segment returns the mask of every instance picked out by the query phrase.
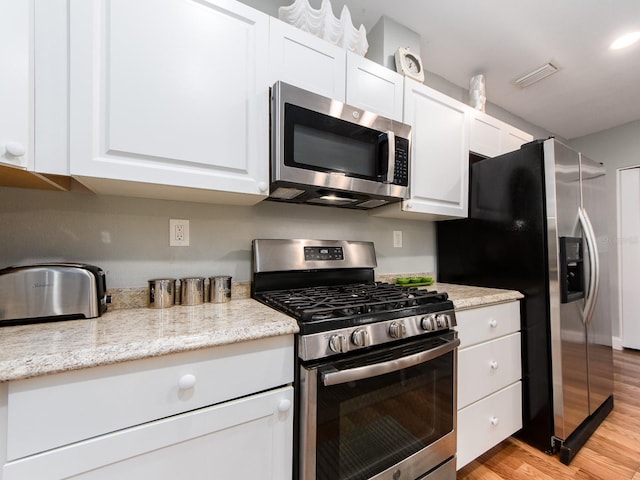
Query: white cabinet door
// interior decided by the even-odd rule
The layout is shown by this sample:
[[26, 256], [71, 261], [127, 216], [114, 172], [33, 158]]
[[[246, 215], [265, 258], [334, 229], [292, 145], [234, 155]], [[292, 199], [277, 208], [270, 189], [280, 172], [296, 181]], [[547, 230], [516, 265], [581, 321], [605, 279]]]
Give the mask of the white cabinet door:
[[0, 59], [2, 59], [3, 73], [0, 77], [0, 164], [28, 169], [32, 168], [33, 81], [32, 76], [33, 68], [31, 44], [33, 3], [28, 0], [0, 0]]
[[470, 138], [469, 145], [470, 151], [485, 157], [494, 157], [501, 154], [501, 147], [502, 125], [500, 121], [490, 116], [476, 110], [473, 110], [471, 114], [470, 129]]
[[523, 144], [533, 140], [533, 136], [486, 114], [477, 110], [471, 110], [470, 143], [469, 145], [470, 151], [486, 157], [492, 157], [513, 151], [519, 149]]
[[275, 18], [270, 18], [270, 42], [269, 46], [270, 78], [270, 86], [278, 80], [318, 94], [343, 102], [345, 101], [345, 50], [322, 39], [283, 22]]
[[522, 428], [522, 393], [521, 382], [519, 381], [463, 409], [458, 412], [457, 437], [457, 466], [458, 470], [515, 432]]
[[468, 210], [468, 121], [467, 106], [416, 81], [405, 78], [404, 121], [413, 127], [411, 171], [411, 199], [403, 202], [402, 207], [403, 211], [429, 215], [436, 218], [466, 217]]
[[521, 368], [521, 357], [520, 332], [487, 342], [461, 349], [458, 358], [458, 408], [463, 408], [476, 401], [520, 379], [522, 375]]
[[529, 142], [533, 140], [533, 136], [514, 127], [505, 124], [502, 134], [502, 153], [506, 153], [517, 150], [524, 144]]
[[352, 52], [347, 52], [346, 95], [346, 103], [400, 122], [403, 120], [403, 97], [404, 77], [396, 72]]
[[[268, 182], [268, 16], [240, 3], [229, 0], [135, 0], [70, 0], [70, 171], [98, 193], [123, 193], [171, 198], [170, 186], [243, 194], [237, 203], [255, 203], [267, 196]], [[97, 179], [138, 182], [126, 192], [118, 191], [120, 184]]]
[[145, 424], [4, 464], [3, 480], [66, 478], [70, 477], [88, 480], [135, 479], [173, 480], [178, 479], [245, 479], [286, 480], [292, 477], [292, 446], [293, 390], [290, 386]]

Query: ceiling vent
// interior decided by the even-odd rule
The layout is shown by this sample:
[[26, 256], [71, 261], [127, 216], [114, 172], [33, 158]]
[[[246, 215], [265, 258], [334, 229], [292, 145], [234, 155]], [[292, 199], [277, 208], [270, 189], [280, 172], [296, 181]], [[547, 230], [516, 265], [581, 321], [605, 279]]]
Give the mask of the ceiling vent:
[[539, 67], [515, 80], [514, 82], [518, 87], [523, 88], [527, 87], [557, 72], [559, 68], [551, 63], [547, 63]]

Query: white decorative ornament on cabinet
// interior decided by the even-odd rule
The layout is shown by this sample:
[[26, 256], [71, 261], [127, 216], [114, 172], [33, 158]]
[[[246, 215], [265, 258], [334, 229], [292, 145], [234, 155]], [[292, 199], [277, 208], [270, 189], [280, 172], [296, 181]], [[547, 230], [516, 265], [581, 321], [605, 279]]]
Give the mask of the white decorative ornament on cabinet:
[[352, 23], [351, 16], [348, 7], [344, 5], [339, 19], [334, 16], [330, 0], [323, 0], [320, 9], [315, 9], [311, 7], [307, 0], [296, 0], [289, 6], [279, 8], [279, 18], [284, 21], [302, 30], [306, 31], [331, 43], [363, 56], [365, 55], [369, 47], [366, 37], [366, 30], [362, 24], [357, 30]]

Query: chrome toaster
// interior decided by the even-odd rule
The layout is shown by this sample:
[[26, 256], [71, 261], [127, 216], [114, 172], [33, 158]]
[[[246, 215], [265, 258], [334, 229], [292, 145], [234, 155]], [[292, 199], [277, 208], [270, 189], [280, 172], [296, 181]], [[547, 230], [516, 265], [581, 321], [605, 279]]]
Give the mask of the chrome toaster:
[[77, 263], [49, 263], [35, 265], [10, 267], [0, 270], [0, 326], [50, 321], [99, 317], [107, 310], [106, 279], [105, 272], [97, 266]]

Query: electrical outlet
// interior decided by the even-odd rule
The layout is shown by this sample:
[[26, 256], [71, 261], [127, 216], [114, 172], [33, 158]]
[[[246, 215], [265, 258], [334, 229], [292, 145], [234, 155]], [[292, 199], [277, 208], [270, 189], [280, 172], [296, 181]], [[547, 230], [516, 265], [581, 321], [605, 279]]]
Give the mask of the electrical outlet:
[[393, 244], [394, 248], [402, 248], [403, 244], [403, 242], [402, 231], [393, 231]]
[[185, 219], [169, 219], [169, 246], [189, 246], [189, 220]]

